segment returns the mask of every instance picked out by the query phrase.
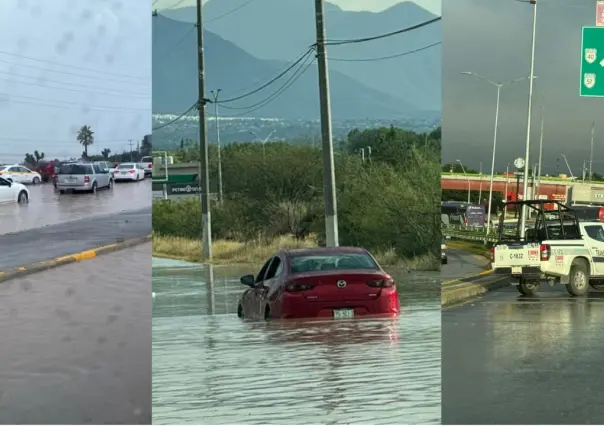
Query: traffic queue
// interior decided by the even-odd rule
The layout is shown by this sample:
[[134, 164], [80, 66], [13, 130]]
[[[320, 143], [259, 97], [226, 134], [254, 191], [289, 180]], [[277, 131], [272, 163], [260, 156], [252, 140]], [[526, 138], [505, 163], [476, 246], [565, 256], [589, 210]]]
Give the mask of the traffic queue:
[[61, 194], [86, 192], [94, 194], [103, 189], [112, 190], [115, 182], [138, 182], [152, 176], [152, 157], [144, 157], [138, 162], [123, 162], [72, 160], [74, 161], [40, 161], [37, 166], [18, 164], [0, 164], [0, 204], [11, 203], [28, 203], [30, 199], [30, 191], [27, 186], [52, 183], [54, 190]]

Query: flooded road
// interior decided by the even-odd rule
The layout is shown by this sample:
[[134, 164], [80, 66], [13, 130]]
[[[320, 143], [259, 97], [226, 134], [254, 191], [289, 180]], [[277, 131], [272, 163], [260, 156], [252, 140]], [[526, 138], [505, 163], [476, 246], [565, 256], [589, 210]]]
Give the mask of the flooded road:
[[88, 217], [144, 208], [151, 206], [151, 178], [138, 182], [115, 183], [113, 191], [101, 190], [95, 195], [86, 193], [70, 194], [60, 194], [56, 192], [51, 184], [32, 185], [28, 186], [30, 193], [30, 202], [25, 205], [12, 204], [8, 205], [0, 205], [0, 235], [12, 232], [68, 222]]
[[[440, 284], [438, 272], [400, 281], [402, 315], [397, 319], [245, 322], [236, 317], [237, 298], [243, 290], [238, 276], [258, 271], [248, 268], [214, 267], [212, 280], [208, 268], [176, 261], [153, 259], [153, 424], [234, 424], [305, 424], [365, 423], [380, 424], [440, 424], [441, 388], [441, 343]], [[390, 271], [396, 279], [398, 271]]]
[[443, 349], [442, 380], [443, 389], [442, 418], [444, 424], [604, 424], [604, 411], [600, 402], [604, 379], [604, 291], [591, 289], [587, 297], [571, 297], [562, 285], [551, 288], [543, 284], [536, 297], [523, 297], [511, 286], [493, 292], [462, 305], [444, 309], [442, 315], [442, 345]]
[[67, 265], [20, 279], [3, 282], [0, 287], [0, 424], [149, 424], [151, 419], [151, 339], [150, 322], [151, 312], [150, 269], [151, 242], [78, 263]]

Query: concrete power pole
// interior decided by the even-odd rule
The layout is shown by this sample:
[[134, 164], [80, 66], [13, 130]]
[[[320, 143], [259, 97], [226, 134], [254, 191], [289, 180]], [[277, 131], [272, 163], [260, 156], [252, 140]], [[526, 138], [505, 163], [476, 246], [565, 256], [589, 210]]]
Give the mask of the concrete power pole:
[[132, 141], [133, 140], [129, 139], [129, 145], [130, 159], [131, 163], [133, 161], [132, 156]]
[[327, 247], [337, 247], [339, 243], [336, 194], [335, 187], [334, 154], [332, 135], [328, 71], [327, 58], [325, 42], [324, 0], [315, 0], [316, 30], [316, 42], [318, 66], [320, 105], [323, 161], [324, 195], [326, 229], [326, 243]]
[[203, 28], [202, 11], [202, 0], [196, 0], [197, 12], [197, 22], [196, 26], [197, 32], [198, 75], [198, 100], [200, 147], [200, 192], [202, 215], [202, 224], [203, 258], [206, 260], [212, 260], [212, 254], [211, 216], [209, 198], [210, 189], [209, 182], [208, 154], [207, 133], [205, 111], [206, 102], [205, 89], [204, 60]]
[[590, 151], [589, 172], [589, 181], [591, 184], [592, 178], [592, 174], [593, 154], [594, 145], [595, 127], [595, 120], [592, 124], [591, 133]]

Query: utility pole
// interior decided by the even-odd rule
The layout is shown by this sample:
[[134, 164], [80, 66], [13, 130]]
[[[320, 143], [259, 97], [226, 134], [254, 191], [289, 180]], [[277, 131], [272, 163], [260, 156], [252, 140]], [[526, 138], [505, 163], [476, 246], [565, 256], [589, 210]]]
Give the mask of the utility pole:
[[207, 133], [205, 112], [205, 108], [207, 100], [205, 94], [204, 55], [203, 32], [202, 5], [202, 0], [196, 0], [197, 14], [197, 22], [196, 26], [197, 32], [198, 75], [198, 102], [200, 145], [200, 192], [202, 215], [202, 236], [203, 248], [202, 255], [205, 260], [212, 260], [212, 255], [211, 215], [210, 211], [209, 194], [210, 192], [209, 179]]
[[591, 184], [592, 178], [592, 173], [593, 153], [594, 144], [595, 128], [595, 120], [592, 124], [591, 135], [590, 153], [589, 170], [589, 181]]
[[132, 156], [132, 141], [133, 140], [129, 139], [129, 145], [130, 159], [131, 163], [133, 161]]
[[324, 196], [326, 227], [326, 243], [327, 247], [337, 247], [339, 243], [336, 194], [335, 187], [334, 154], [332, 135], [330, 103], [327, 57], [325, 42], [324, 0], [315, 0], [316, 32], [316, 43], [318, 66], [321, 123], [323, 162], [324, 192]]
[[216, 132], [217, 149], [218, 165], [218, 179], [219, 201], [221, 205], [223, 202], [223, 183], [222, 174], [221, 153], [220, 130], [219, 124], [218, 113], [218, 98], [221, 90], [219, 87], [214, 93], [213, 89], [211, 92], [213, 96], [214, 109]]
[[[480, 168], [479, 172], [480, 178], [480, 183], [478, 200], [478, 204], [481, 204], [482, 200], [481, 201], [482, 191], [482, 162], [480, 162]], [[489, 219], [490, 221], [490, 218]]]

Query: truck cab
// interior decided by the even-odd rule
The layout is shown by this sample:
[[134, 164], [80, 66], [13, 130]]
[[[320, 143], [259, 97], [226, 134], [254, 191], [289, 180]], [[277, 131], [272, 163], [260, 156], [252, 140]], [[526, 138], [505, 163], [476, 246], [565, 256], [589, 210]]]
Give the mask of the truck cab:
[[[491, 261], [494, 274], [508, 276], [512, 285], [516, 286], [521, 294], [529, 296], [535, 294], [541, 282], [546, 281], [551, 285], [564, 284], [568, 292], [575, 297], [587, 294], [588, 286], [600, 281], [604, 281], [604, 224], [590, 217], [586, 220], [579, 220], [577, 213], [571, 208], [555, 201], [547, 200], [529, 200], [510, 204], [525, 205], [527, 209], [532, 209], [536, 214], [534, 219], [527, 219], [524, 235], [519, 232], [521, 217], [516, 228], [506, 227], [500, 222], [498, 242], [491, 249]], [[545, 203], [553, 203], [558, 207], [554, 210], [543, 209]]]

